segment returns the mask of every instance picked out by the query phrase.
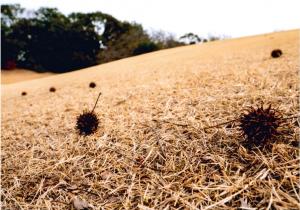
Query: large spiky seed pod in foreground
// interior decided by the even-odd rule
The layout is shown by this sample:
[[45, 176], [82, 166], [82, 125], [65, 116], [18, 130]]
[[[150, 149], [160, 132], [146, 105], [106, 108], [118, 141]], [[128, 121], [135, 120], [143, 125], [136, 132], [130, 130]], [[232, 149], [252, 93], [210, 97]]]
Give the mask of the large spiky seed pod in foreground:
[[252, 107], [249, 108], [246, 113], [242, 114], [239, 119], [239, 126], [241, 131], [245, 138], [246, 142], [245, 142], [247, 147], [259, 146], [267, 146], [281, 134], [278, 130], [282, 123], [282, 116], [277, 109], [273, 109], [270, 104], [266, 109], [262, 104], [261, 106], [256, 108]]
[[94, 111], [99, 99], [101, 92], [100, 92], [93, 108], [92, 111], [88, 111], [86, 110], [81, 114], [77, 117], [76, 128], [78, 131], [80, 135], [90, 135], [96, 132], [98, 128], [99, 124], [99, 120], [97, 116]]
[[80, 135], [90, 135], [96, 132], [98, 128], [99, 124], [99, 121], [96, 114], [93, 112], [87, 111], [85, 111], [77, 117], [77, 122], [76, 127], [79, 132]]

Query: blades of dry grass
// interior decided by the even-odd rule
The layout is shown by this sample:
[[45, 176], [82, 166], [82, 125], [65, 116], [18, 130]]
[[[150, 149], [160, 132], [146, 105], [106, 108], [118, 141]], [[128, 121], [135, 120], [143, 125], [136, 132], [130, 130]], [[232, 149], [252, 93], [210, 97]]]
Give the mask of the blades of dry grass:
[[264, 169], [259, 172], [255, 177], [253, 180], [252, 180], [247, 184], [240, 190], [233, 194], [219, 201], [214, 203], [211, 205], [204, 207], [203, 210], [211, 209], [212, 208], [216, 207], [220, 205], [223, 205], [231, 200], [236, 196], [243, 192], [244, 191], [250, 186], [258, 179], [262, 180], [265, 179], [269, 171], [264, 168]]

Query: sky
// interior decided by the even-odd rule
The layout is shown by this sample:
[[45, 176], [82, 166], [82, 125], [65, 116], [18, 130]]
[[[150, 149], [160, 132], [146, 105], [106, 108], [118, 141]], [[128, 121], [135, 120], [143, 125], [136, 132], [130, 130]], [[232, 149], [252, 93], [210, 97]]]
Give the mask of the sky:
[[208, 34], [215, 35], [225, 35], [231, 37], [239, 37], [292, 29], [300, 28], [300, 14], [299, 10], [300, 0], [202, 0], [1, 0], [1, 4], [6, 4], [19, 3], [23, 7], [27, 9], [37, 9], [40, 7], [55, 7], [65, 14], [73, 12], [89, 12], [100, 11], [111, 15], [120, 20], [140, 23], [147, 31], [158, 30], [162, 30], [173, 34], [178, 37], [189, 32], [195, 33], [202, 37], [206, 37]]

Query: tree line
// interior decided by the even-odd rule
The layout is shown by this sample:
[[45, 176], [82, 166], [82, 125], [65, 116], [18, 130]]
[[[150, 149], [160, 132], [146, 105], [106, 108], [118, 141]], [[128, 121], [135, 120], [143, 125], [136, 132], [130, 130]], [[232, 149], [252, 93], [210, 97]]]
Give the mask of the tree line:
[[[41, 72], [49, 71], [58, 73], [71, 71], [115, 60], [158, 50], [163, 49], [201, 42], [212, 41], [208, 39], [202, 39], [195, 34], [191, 33], [185, 34], [178, 40], [171, 34], [161, 31], [157, 31], [150, 34], [146, 32], [140, 24], [121, 21], [108, 14], [100, 12], [86, 13], [73, 13], [66, 15], [54, 8], [41, 8], [35, 11], [22, 8], [19, 4], [1, 5], [1, 69], [25, 68]], [[214, 36], [214, 40], [219, 38]]]

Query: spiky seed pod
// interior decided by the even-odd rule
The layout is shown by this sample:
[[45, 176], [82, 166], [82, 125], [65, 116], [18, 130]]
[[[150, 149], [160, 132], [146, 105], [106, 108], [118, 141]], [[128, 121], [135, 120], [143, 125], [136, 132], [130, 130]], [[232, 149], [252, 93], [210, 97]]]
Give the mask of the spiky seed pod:
[[270, 105], [265, 109], [262, 104], [261, 107], [253, 108], [255, 107], [250, 107], [247, 112], [241, 115], [239, 119], [239, 126], [242, 133], [245, 137], [246, 141], [246, 146], [250, 147], [257, 146], [263, 146], [271, 142], [269, 141], [280, 135], [278, 129], [281, 125], [282, 121], [282, 116], [278, 110], [274, 109]]
[[99, 124], [99, 121], [97, 115], [92, 111], [93, 112], [88, 111], [84, 111], [82, 114], [77, 117], [77, 120], [76, 127], [80, 135], [90, 135], [96, 132], [98, 128]]
[[102, 93], [100, 92], [98, 96], [92, 111], [89, 111], [85, 110], [82, 114], [77, 117], [76, 127], [79, 132], [80, 135], [88, 135], [92, 134], [96, 132], [99, 124], [99, 120], [97, 116], [94, 112], [95, 109], [99, 99]]
[[96, 87], [96, 83], [92, 82], [89, 84], [90, 89], [91, 88], [95, 88]]
[[54, 87], [50, 87], [49, 91], [51, 92], [55, 92], [56, 90], [56, 88]]
[[281, 56], [282, 55], [282, 51], [279, 49], [275, 49], [271, 52], [271, 56], [274, 58], [277, 58]]

